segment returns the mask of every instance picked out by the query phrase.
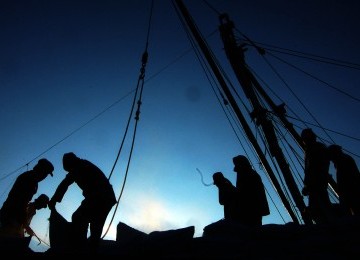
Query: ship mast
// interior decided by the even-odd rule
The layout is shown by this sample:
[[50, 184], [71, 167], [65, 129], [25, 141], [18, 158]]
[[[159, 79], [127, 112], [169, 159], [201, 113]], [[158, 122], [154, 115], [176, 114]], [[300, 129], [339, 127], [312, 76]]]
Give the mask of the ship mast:
[[[285, 156], [278, 142], [273, 122], [270, 118], [269, 113], [275, 114], [280, 120], [285, 128], [293, 138], [300, 149], [304, 150], [304, 145], [299, 134], [295, 130], [292, 123], [287, 120], [284, 104], [276, 105], [257, 80], [248, 68], [246, 64], [243, 46], [237, 44], [233, 31], [234, 27], [233, 22], [229, 20], [228, 15], [222, 14], [220, 17], [220, 25], [219, 29], [224, 46], [225, 52], [239, 83], [254, 109], [251, 113], [251, 117], [262, 130], [272, 158], [276, 160], [291, 196], [295, 204], [301, 215], [301, 220], [306, 224], [313, 224], [312, 220], [306, 209], [304, 201]], [[295, 210], [290, 205], [289, 198], [286, 197], [283, 190], [270, 165], [260, 147], [251, 129], [248, 124], [224, 79], [205, 41], [198, 30], [193, 20], [186, 7], [181, 0], [174, 0], [179, 11], [191, 32], [219, 83], [228, 101], [242, 126], [247, 137], [253, 147], [282, 202], [287, 211], [294, 222], [299, 223], [299, 220]], [[337, 196], [337, 184], [333, 178], [329, 175], [329, 185]], [[262, 97], [273, 111], [269, 111], [262, 106], [258, 96]], [[260, 53], [264, 54], [263, 50], [253, 44]]]
[[[253, 133], [233, 96], [212, 56], [210, 51], [198, 30], [186, 7], [181, 0], [174, 0], [192, 34], [201, 49], [203, 54], [217, 79], [221, 87], [241, 124], [248, 139], [251, 143], [272, 182], [273, 185], [278, 193], [283, 204], [292, 219], [294, 223], [299, 223], [297, 216], [292, 208], [279, 183], [271, 167], [259, 145]], [[252, 101], [255, 106], [257, 121], [263, 128], [271, 143], [271, 152], [281, 165], [281, 169], [286, 173], [285, 179], [293, 197], [302, 215], [302, 219], [306, 225], [312, 223], [310, 218], [306, 214], [304, 202], [288, 168], [288, 166], [279, 146], [277, 144], [273, 127], [271, 121], [266, 119], [266, 112], [260, 105], [258, 101], [254, 98]], [[231, 62], [240, 83], [245, 84], [244, 91], [248, 91], [248, 97], [253, 97], [253, 90], [251, 84], [251, 77], [247, 75], [248, 70], [241, 71], [245, 66], [244, 59], [240, 59], [241, 62], [234, 61], [240, 58], [236, 55], [232, 56], [234, 53], [230, 50], [226, 50], [227, 54], [231, 56]], [[229, 48], [229, 44], [224, 42], [225, 48]], [[238, 49], [235, 45], [231, 48]], [[240, 51], [238, 55], [242, 54]]]
[[258, 126], [262, 128], [266, 140], [268, 144], [270, 153], [273, 158], [275, 158], [280, 168], [288, 188], [296, 205], [299, 209], [305, 224], [310, 224], [312, 221], [306, 210], [306, 206], [286, 159], [277, 139], [273, 122], [269, 119], [268, 112], [260, 103], [256, 90], [260, 90], [260, 94], [264, 94], [267, 101], [283, 123], [285, 127], [295, 138], [298, 144], [302, 144], [300, 137], [294, 129], [291, 123], [288, 122], [284, 115], [284, 111], [283, 106], [276, 106], [265, 92], [251, 72], [249, 70], [245, 62], [244, 48], [237, 45], [233, 31], [234, 26], [226, 14], [220, 16], [220, 31], [224, 46], [225, 51], [234, 72], [243, 90], [253, 107], [252, 116]]

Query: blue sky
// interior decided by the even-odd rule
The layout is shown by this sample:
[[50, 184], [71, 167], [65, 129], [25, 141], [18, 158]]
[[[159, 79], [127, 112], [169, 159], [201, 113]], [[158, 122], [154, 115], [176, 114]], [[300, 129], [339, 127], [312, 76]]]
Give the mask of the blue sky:
[[[62, 154], [71, 151], [97, 165], [109, 176], [124, 134], [141, 68], [141, 57], [145, 49], [150, 12], [151, 1], [1, 1], [0, 6], [0, 28], [2, 33], [0, 71], [0, 118], [2, 122], [0, 142], [1, 205], [17, 175], [34, 165], [40, 157], [48, 158], [55, 166], [54, 176], [40, 183], [38, 194], [45, 193], [51, 196], [66, 174], [61, 165]], [[250, 154], [255, 169], [260, 173], [268, 191], [271, 214], [263, 219], [264, 223], [282, 224], [290, 221], [263, 170], [242, 136], [243, 148], [237, 139], [193, 51], [171, 1], [155, 0], [148, 42], [149, 59], [146, 70], [140, 117], [138, 122], [135, 143], [125, 187], [112, 225], [106, 237], [113, 240], [116, 235], [116, 224], [120, 221], [145, 232], [195, 226], [197, 236], [201, 236], [204, 226], [223, 218], [223, 208], [219, 205], [216, 186], [204, 186], [197, 168], [202, 172], [205, 183], [212, 183], [212, 173], [220, 171], [235, 184], [235, 176], [231, 158], [238, 154]], [[359, 64], [360, 56], [358, 49], [360, 45], [358, 10], [359, 4], [355, 1], [259, 1], [213, 1], [184, 1], [200, 30], [225, 70], [229, 70], [218, 31], [219, 21], [216, 11], [227, 12], [238, 30], [256, 42]], [[289, 85], [285, 88], [253, 50], [248, 48], [246, 61], [300, 118], [314, 125], [314, 117], [326, 128], [331, 129], [331, 139], [353, 153], [358, 155], [359, 103], [359, 65], [354, 69], [326, 64], [318, 64], [293, 57], [289, 60], [332, 86], [294, 72], [289, 68], [272, 59], [273, 64]], [[135, 120], [131, 119], [129, 131], [121, 156], [110, 180], [118, 197], [125, 175]], [[70, 188], [62, 203], [57, 204], [58, 211], [69, 220], [82, 199], [81, 191], [75, 186]], [[49, 209], [43, 209], [35, 216], [32, 226], [41, 238], [48, 241]], [[41, 250], [34, 241], [33, 250]], [[356, 99], [343, 95], [338, 88]], [[300, 122], [294, 121], [294, 125], [304, 127]], [[320, 136], [324, 133], [314, 128]], [[108, 217], [108, 224], [115, 207]]]

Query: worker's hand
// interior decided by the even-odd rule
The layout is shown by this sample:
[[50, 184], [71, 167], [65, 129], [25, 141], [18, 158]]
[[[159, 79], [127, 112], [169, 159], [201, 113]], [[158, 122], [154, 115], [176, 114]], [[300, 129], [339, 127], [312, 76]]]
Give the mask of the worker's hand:
[[29, 233], [29, 236], [35, 236], [35, 232], [29, 227], [31, 226], [27, 226], [25, 227], [25, 231], [28, 235]]
[[52, 199], [48, 202], [48, 206], [50, 210], [55, 210], [56, 201]]

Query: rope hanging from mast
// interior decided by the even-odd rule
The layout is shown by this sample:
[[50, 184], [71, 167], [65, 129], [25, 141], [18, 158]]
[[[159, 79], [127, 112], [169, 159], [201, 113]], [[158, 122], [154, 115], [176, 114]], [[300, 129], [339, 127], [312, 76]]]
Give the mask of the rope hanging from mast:
[[[137, 105], [137, 109], [135, 113], [135, 123], [132, 140], [129, 156], [128, 160], [125, 174], [124, 179], [119, 196], [118, 195], [116, 206], [110, 222], [108, 226], [106, 231], [102, 237], [104, 238], [109, 230], [117, 211], [120, 199], [123, 193], [127, 177], [129, 170], [131, 159], [134, 147], [137, 128], [138, 122], [140, 118], [140, 109], [142, 102], [142, 97], [144, 85], [145, 81], [144, 82], [145, 76], [145, 69], [147, 64], [148, 58], [148, 50], [150, 30], [151, 20], [152, 16], [153, 4], [154, 1], [152, 1], [151, 6], [146, 40], [145, 49], [142, 56], [141, 62], [140, 75], [139, 75], [136, 89], [127, 124], [125, 132], [117, 155], [113, 166], [110, 174], [108, 178], [110, 180], [119, 158], [125, 141], [132, 116], [134, 109], [136, 103]], [[137, 97], [138, 101], [136, 102]]]

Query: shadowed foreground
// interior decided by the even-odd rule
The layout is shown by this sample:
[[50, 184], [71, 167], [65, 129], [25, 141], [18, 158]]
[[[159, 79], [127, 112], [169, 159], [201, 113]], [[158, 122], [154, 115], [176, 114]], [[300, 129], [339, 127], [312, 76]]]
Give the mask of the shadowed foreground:
[[[285, 225], [270, 224], [264, 225], [260, 228], [249, 228], [223, 220], [211, 224], [205, 227], [202, 237], [193, 238], [195, 230], [193, 226], [173, 230], [161, 231], [155, 231], [148, 234], [135, 229], [121, 222], [117, 225], [117, 235], [116, 240], [102, 240], [99, 250], [95, 252], [84, 251], [71, 245], [71, 240], [67, 239], [59, 234], [55, 236], [54, 231], [60, 232], [55, 227], [54, 223], [50, 224], [50, 234], [51, 248], [45, 252], [33, 252], [23, 238], [22, 244], [13, 240], [2, 241], [0, 249], [3, 255], [25, 256], [30, 257], [85, 256], [110, 257], [114, 256], [124, 258], [146, 257], [167, 258], [199, 258], [205, 257], [209, 258], [264, 259], [312, 259], [316, 258], [323, 259], [344, 259], [351, 258], [355, 259], [360, 256], [360, 222], [358, 218], [352, 217], [342, 219], [330, 225], [298, 225], [290, 223]], [[62, 234], [66, 235], [67, 230], [62, 227]]]

